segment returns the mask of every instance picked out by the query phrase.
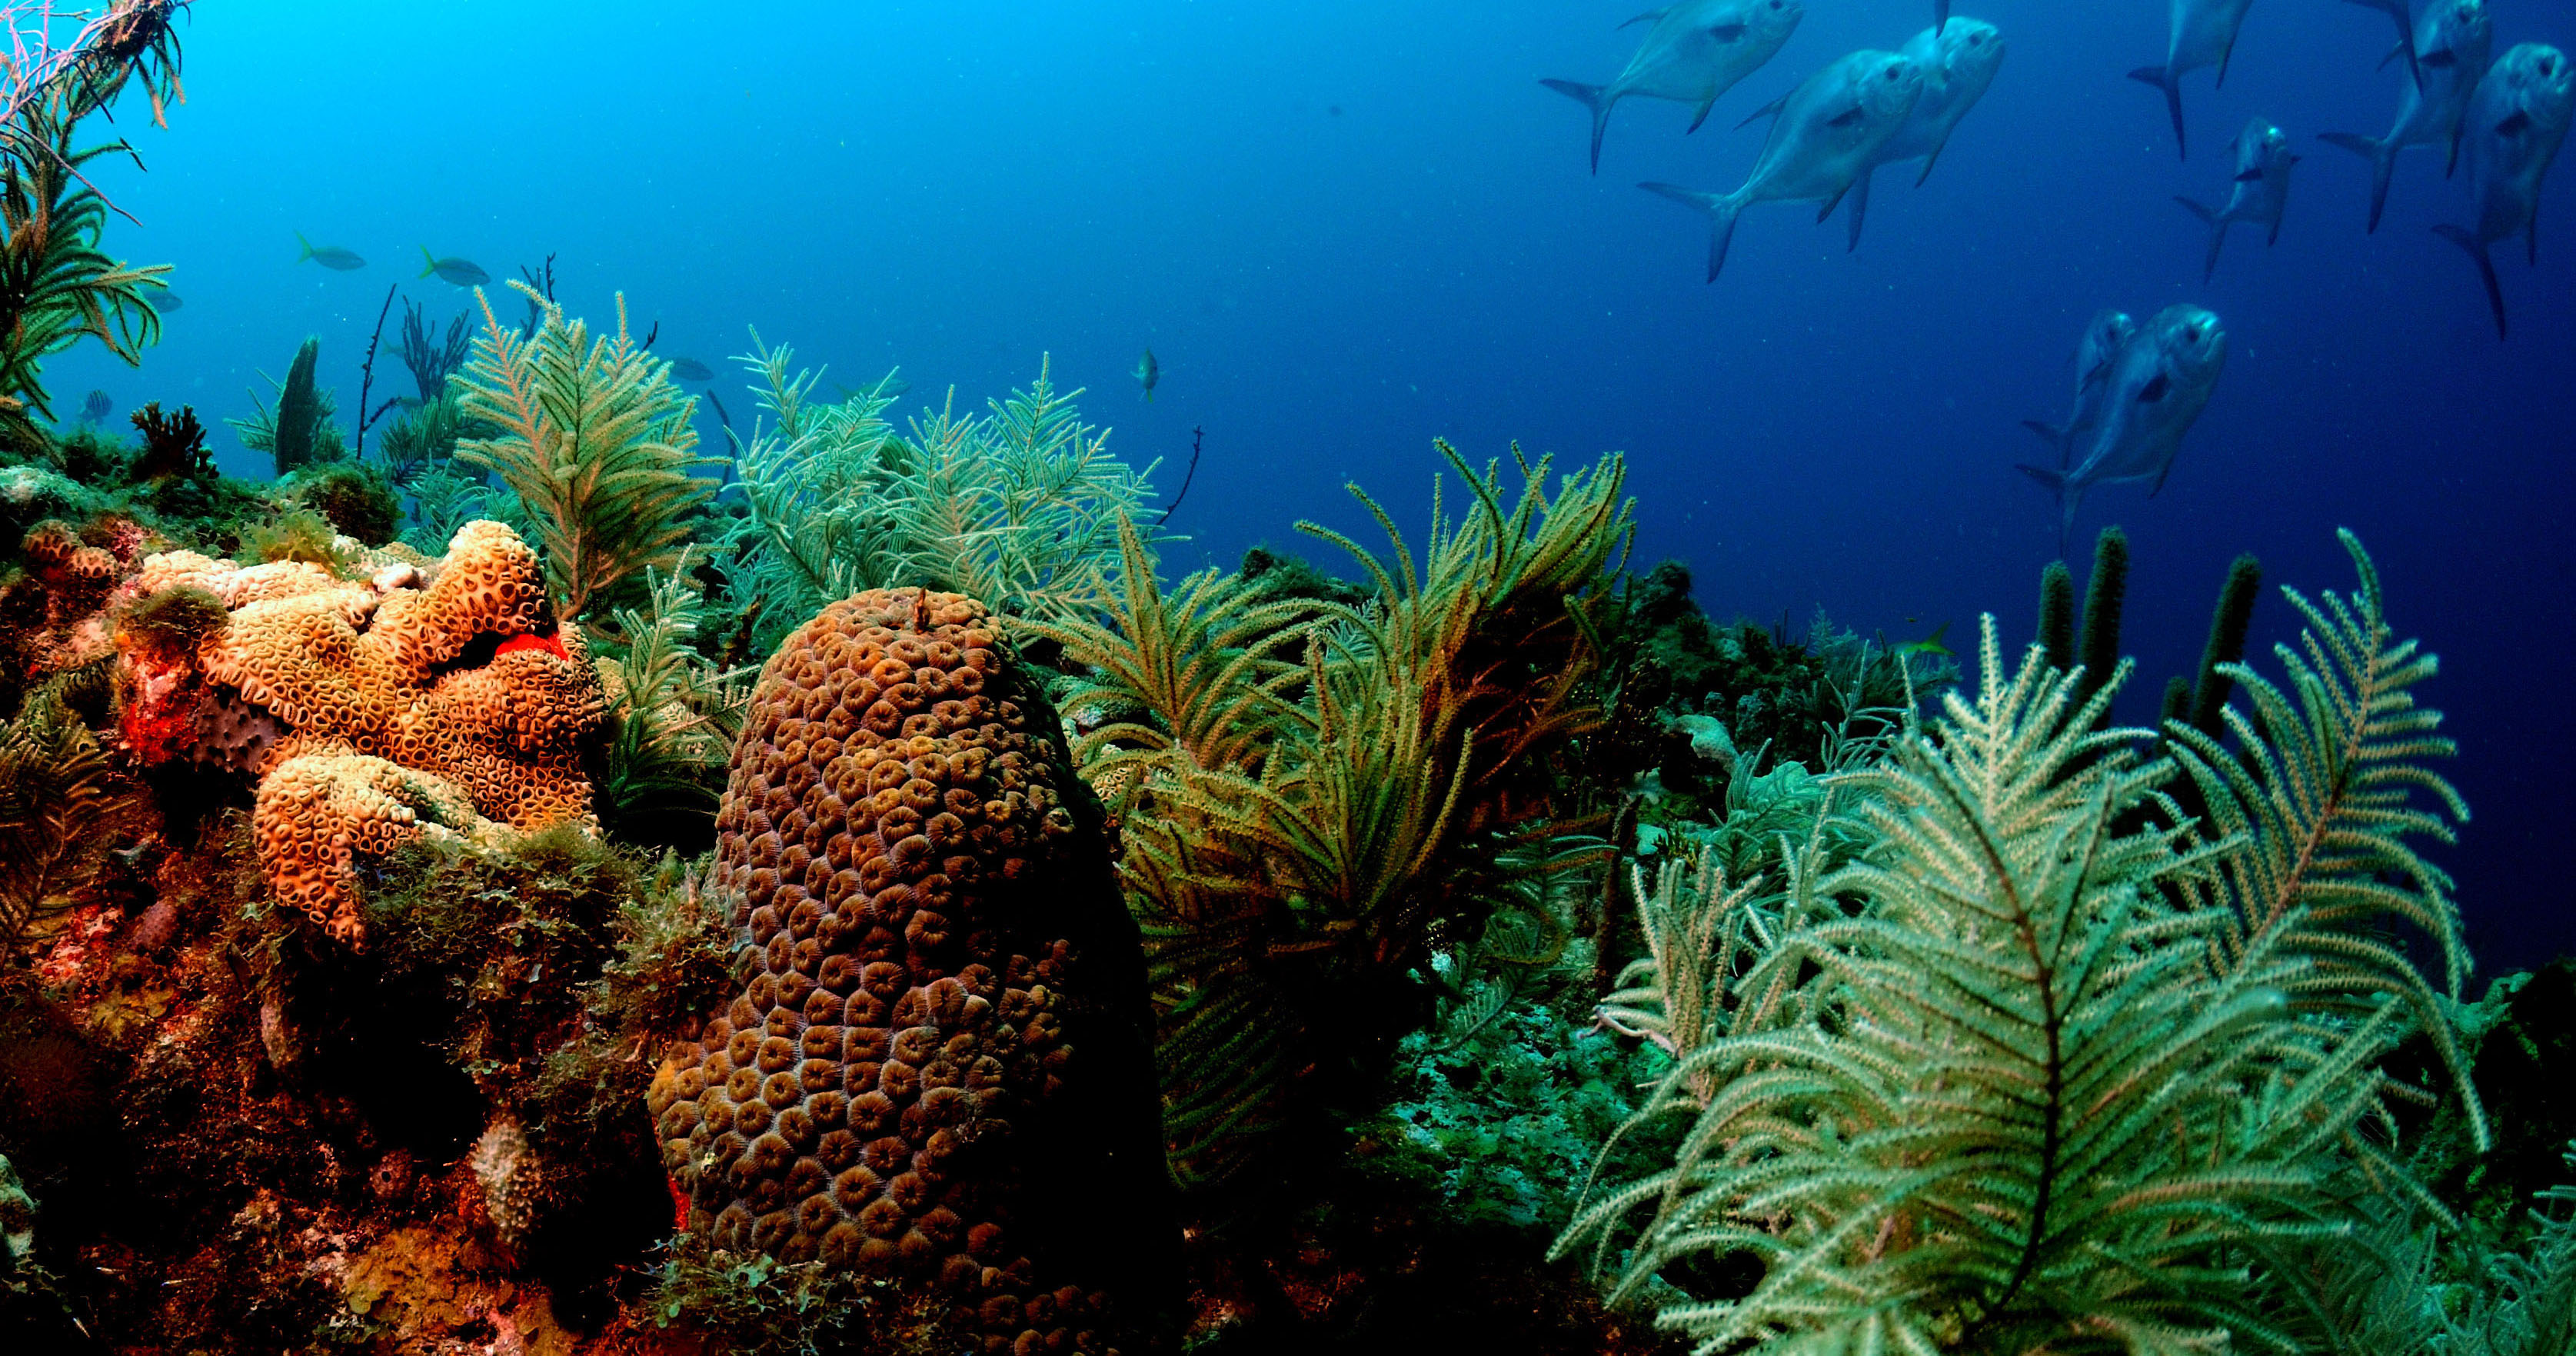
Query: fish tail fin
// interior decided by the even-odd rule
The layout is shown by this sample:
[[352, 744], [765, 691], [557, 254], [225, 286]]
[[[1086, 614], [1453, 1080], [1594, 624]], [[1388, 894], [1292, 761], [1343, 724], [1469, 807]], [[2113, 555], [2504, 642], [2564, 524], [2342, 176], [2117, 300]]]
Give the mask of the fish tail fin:
[[1870, 198], [1870, 192], [1875, 166], [1864, 166], [1847, 192], [1849, 204], [1847, 253], [1856, 251], [1860, 242]]
[[2059, 452], [2061, 468], [2067, 463], [2070, 438], [2070, 428], [2036, 420], [2024, 420], [2022, 425], [2031, 431], [2053, 450]]
[[2059, 554], [2064, 556], [2066, 543], [2070, 537], [2082, 490], [2066, 472], [2025, 464], [2017, 464], [2017, 469], [2047, 488], [2058, 500], [2060, 515]]
[[424, 278], [432, 276], [436, 271], [437, 263], [434, 255], [423, 245], [419, 247], [424, 257], [425, 266], [418, 276]]
[[2205, 205], [2187, 197], [2176, 196], [2174, 200], [2211, 228], [2205, 256], [2204, 271], [2204, 284], [2211, 279], [2224, 242], [2227, 224], [2216, 211]]
[[2413, 21], [2405, 0], [2348, 0], [2362, 7], [2378, 10], [2391, 16], [2399, 34], [2398, 46], [2390, 52], [2390, 58], [2403, 54], [2409, 62], [2410, 75], [2420, 87], [2423, 78], [2414, 38]]
[[2353, 152], [2371, 161], [2373, 169], [2372, 195], [2367, 230], [2374, 233], [2380, 225], [2389, 188], [2393, 175], [2395, 148], [2379, 139], [2355, 134], [2330, 132], [2321, 134], [2321, 140]]
[[1590, 160], [1592, 172], [1597, 175], [1600, 152], [1611, 107], [1616, 100], [1605, 98], [1606, 87], [1565, 80], [1543, 79], [1540, 84], [1585, 104], [1591, 114]]
[[300, 263], [314, 257], [314, 250], [309, 241], [300, 232], [296, 232], [299, 245], [299, 254], [296, 262]]
[[2487, 244], [2471, 231], [2457, 226], [2444, 224], [2433, 227], [2436, 233], [2458, 245], [2469, 254], [2478, 267], [2490, 304], [2500, 340], [2509, 337], [2507, 316], [2499, 282]]
[[1744, 204], [1740, 198], [1658, 182], [1645, 182], [1638, 185], [1642, 189], [1695, 208], [1709, 216], [1711, 225], [1707, 280], [1713, 282], [1723, 267], [1731, 240], [1731, 236]]
[[2179, 157], [2187, 161], [2187, 139], [2178, 81], [2168, 67], [2149, 67], [2130, 71], [2129, 78], [2158, 88], [2163, 91], [2167, 103], [2172, 126], [2176, 136]]

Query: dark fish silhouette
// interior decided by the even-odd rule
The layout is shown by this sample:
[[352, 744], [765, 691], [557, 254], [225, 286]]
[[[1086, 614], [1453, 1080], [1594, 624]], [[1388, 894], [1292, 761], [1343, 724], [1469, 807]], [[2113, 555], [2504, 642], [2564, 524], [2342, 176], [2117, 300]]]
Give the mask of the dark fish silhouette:
[[365, 267], [366, 261], [353, 251], [334, 245], [314, 246], [298, 232], [298, 238], [301, 249], [297, 263], [309, 259], [335, 271], [351, 271]]
[[81, 413], [81, 421], [85, 424], [95, 424], [105, 419], [112, 410], [112, 398], [103, 389], [93, 389], [84, 397]]
[[437, 258], [422, 245], [425, 266], [419, 277], [435, 276], [459, 287], [477, 286], [489, 282], [489, 275], [480, 266], [461, 258]]
[[177, 293], [163, 291], [151, 299], [154, 309], [164, 315], [184, 309], [184, 302]]
[[1152, 351], [1148, 346], [1132, 374], [1140, 383], [1144, 399], [1151, 403], [1154, 390], [1159, 381], [1160, 366]]
[[713, 380], [715, 373], [704, 364], [692, 358], [680, 357], [672, 361], [672, 375], [681, 381], [691, 383], [707, 383]]

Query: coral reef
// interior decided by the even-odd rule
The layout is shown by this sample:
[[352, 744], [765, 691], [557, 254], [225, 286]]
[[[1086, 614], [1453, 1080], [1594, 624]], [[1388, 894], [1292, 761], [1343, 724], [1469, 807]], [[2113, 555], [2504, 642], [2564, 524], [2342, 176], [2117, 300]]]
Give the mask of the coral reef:
[[[905, 1279], [905, 1304], [993, 1351], [1110, 1350], [1117, 1340], [1105, 1282], [1157, 1258], [1150, 1225], [1160, 1176], [1140, 1044], [1120, 1030], [1144, 1013], [1118, 1011], [1118, 967], [1136, 945], [1109, 886], [1103, 846], [1066, 800], [1069, 763], [1038, 694], [1024, 685], [986, 609], [960, 596], [916, 590], [867, 592], [831, 606], [791, 636], [763, 672], [720, 815], [716, 889], [736, 893], [750, 942], [744, 994], [672, 1053], [654, 1083], [650, 1104], [674, 1179], [690, 1201], [689, 1226], [724, 1250]], [[1103, 1247], [1118, 1232], [1148, 1241]]]
[[[282, 562], [242, 568], [184, 552], [150, 557], [139, 581], [155, 593], [196, 588], [232, 610], [185, 658], [129, 651], [132, 689], [152, 696], [127, 705], [127, 724], [170, 719], [194, 703], [207, 737], [239, 722], [232, 699], [276, 718], [280, 736], [253, 770], [262, 776], [255, 815], [261, 857], [279, 895], [347, 942], [362, 942], [364, 929], [354, 888], [358, 864], [415, 837], [451, 830], [471, 841], [492, 842], [502, 824], [519, 831], [590, 819], [590, 787], [580, 765], [583, 745], [602, 717], [598, 679], [575, 636], [553, 625], [534, 553], [501, 524], [478, 521], [461, 530], [427, 581], [413, 564], [392, 563], [366, 585], [347, 585], [314, 563]], [[166, 738], [137, 746], [145, 754], [174, 752]]]

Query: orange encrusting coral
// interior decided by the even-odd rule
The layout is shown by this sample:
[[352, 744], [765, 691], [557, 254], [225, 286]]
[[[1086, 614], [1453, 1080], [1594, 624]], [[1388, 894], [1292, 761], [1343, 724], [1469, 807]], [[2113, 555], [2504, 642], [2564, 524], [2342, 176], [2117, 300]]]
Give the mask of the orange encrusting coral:
[[[492, 820], [523, 831], [590, 817], [590, 787], [581, 769], [581, 746], [603, 719], [603, 695], [584, 646], [552, 625], [537, 556], [506, 525], [482, 520], [461, 528], [424, 588], [419, 567], [397, 561], [371, 582], [343, 582], [316, 565], [285, 563], [239, 568], [189, 552], [148, 558], [140, 582], [156, 588], [202, 586], [233, 609], [225, 625], [200, 643], [195, 658], [205, 681], [278, 718], [286, 731], [252, 769], [262, 776], [254, 818], [263, 867], [278, 894], [353, 946], [364, 939], [355, 890], [357, 859], [383, 853], [437, 825], [479, 841], [494, 837]], [[465, 661], [487, 643], [491, 658], [478, 666]]]
[[1062, 1092], [1072, 1056], [1061, 1022], [1073, 950], [1048, 910], [1067, 888], [1076, 824], [1055, 788], [1070, 772], [1045, 707], [1020, 699], [996, 625], [981, 605], [955, 594], [874, 590], [833, 605], [789, 638], [764, 671], [718, 821], [717, 888], [735, 893], [750, 944], [747, 991], [691, 1041], [674, 1046], [647, 1098], [676, 1185], [690, 1199], [689, 1225], [725, 1248], [900, 1279], [925, 1314], [978, 1337], [985, 1352], [1105, 1351], [1105, 1297], [1076, 1286], [1043, 1287], [1010, 1211], [1021, 1179], [1009, 1146], [1014, 1120]]

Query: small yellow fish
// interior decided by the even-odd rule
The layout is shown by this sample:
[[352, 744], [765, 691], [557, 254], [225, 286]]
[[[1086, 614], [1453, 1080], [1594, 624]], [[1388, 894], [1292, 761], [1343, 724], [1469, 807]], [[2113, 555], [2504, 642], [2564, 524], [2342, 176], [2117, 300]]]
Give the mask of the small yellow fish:
[[1894, 647], [1893, 653], [1902, 661], [1918, 656], [1935, 656], [1947, 659], [1954, 659], [1955, 655], [1942, 641], [1948, 625], [1945, 621], [1928, 637], [1920, 640], [1905, 642]]

